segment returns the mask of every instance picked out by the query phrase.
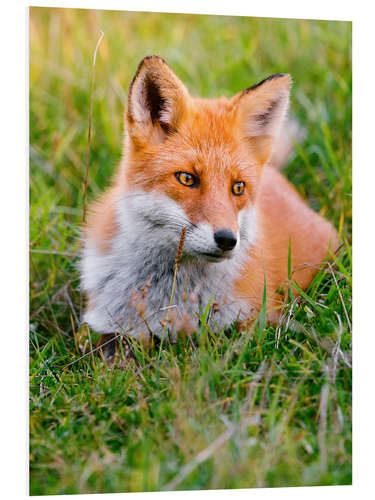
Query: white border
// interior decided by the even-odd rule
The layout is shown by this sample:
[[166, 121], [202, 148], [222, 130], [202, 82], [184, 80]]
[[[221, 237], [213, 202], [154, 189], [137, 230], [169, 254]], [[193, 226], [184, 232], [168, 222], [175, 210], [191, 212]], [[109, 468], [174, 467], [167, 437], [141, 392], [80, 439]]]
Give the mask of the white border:
[[[2, 497], [9, 499], [26, 497], [28, 475], [25, 460], [27, 449], [27, 407], [25, 403], [27, 396], [27, 262], [27, 209], [27, 171], [25, 155], [28, 131], [25, 126], [26, 95], [25, 91], [27, 48], [26, 26], [28, 5], [92, 8], [144, 11], [202, 13], [272, 17], [353, 20], [354, 92], [354, 168], [353, 172], [354, 192], [354, 365], [354, 487], [331, 487], [214, 491], [159, 494], [126, 494], [104, 495], [99, 498], [112, 498], [122, 496], [129, 498], [228, 498], [274, 498], [281, 499], [306, 498], [371, 498], [370, 491], [374, 492], [374, 397], [373, 376], [375, 331], [373, 318], [374, 250], [375, 211], [374, 207], [375, 169], [373, 153], [374, 131], [374, 35], [372, 2], [358, 2], [334, 0], [315, 0], [311, 2], [270, 0], [246, 5], [242, 0], [234, 0], [224, 3], [193, 0], [166, 1], [77, 0], [73, 1], [27, 2], [23, 0], [2, 7], [2, 20], [0, 32], [1, 68], [1, 134], [1, 230], [1, 320], [3, 336], [1, 366], [2, 401], [1, 422]], [[66, 496], [54, 496], [48, 498], [71, 498]], [[86, 498], [98, 498], [88, 494]]]
[[61, 6], [73, 8], [84, 8], [118, 10], [187, 13], [213, 14], [220, 15], [234, 15], [258, 17], [269, 17], [315, 19], [338, 20], [352, 20], [353, 14], [353, 7], [352, 2], [331, 0], [330, 2], [323, 0], [316, 0], [310, 3], [287, 0], [282, 1], [272, 0], [265, 2], [253, 2], [246, 6], [242, 0], [231, 0], [227, 2], [222, 2], [191, 0], [193, 1], [182, 0], [178, 2], [171, 0], [111, 0], [103, 1], [99, 0], [41, 1], [37, 0], [29, 4], [35, 6]]

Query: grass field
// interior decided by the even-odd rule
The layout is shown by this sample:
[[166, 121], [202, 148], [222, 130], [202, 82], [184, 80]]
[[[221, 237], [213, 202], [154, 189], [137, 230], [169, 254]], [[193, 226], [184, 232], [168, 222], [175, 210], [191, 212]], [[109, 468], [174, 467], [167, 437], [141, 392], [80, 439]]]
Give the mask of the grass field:
[[[30, 21], [30, 494], [41, 494], [109, 492], [350, 484], [351, 480], [351, 23], [314, 21], [280, 20], [31, 8]], [[99, 357], [89, 353], [97, 335], [78, 331], [81, 306], [77, 265], [83, 202], [83, 181], [87, 155], [87, 137], [92, 57], [100, 28], [105, 32], [97, 57], [93, 103], [93, 129], [88, 196], [91, 201], [108, 183], [121, 154], [123, 115], [128, 86], [142, 56], [153, 54], [162, 55], [194, 94], [208, 97], [229, 96], [275, 72], [290, 72], [294, 80], [291, 110], [308, 132], [284, 172], [310, 204], [333, 222], [340, 232], [341, 252], [331, 267], [324, 267], [299, 302], [291, 300], [284, 310], [284, 321], [277, 327], [256, 327], [244, 333], [207, 332], [203, 321], [200, 334], [163, 347], [159, 361], [156, 352], [133, 345], [137, 363], [124, 364], [120, 356], [111, 368], [102, 363]]]

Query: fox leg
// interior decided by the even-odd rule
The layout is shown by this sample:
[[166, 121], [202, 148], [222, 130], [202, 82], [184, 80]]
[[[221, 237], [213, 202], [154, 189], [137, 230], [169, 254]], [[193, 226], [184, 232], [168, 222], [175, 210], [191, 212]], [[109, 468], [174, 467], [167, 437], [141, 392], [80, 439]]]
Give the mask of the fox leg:
[[111, 364], [115, 361], [116, 355], [120, 354], [123, 360], [131, 360], [136, 361], [135, 357], [132, 350], [131, 343], [124, 337], [114, 333], [109, 334], [101, 334], [96, 346], [105, 361]]
[[111, 361], [114, 359], [116, 352], [118, 348], [118, 340], [116, 334], [101, 334], [97, 344], [97, 347], [102, 355], [105, 361]]

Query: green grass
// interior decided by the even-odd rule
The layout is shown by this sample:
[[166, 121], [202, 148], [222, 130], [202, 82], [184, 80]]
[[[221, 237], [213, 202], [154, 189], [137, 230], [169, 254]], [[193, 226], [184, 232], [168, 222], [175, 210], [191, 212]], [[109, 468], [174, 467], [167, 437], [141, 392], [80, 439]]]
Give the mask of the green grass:
[[[233, 488], [351, 484], [351, 57], [351, 24], [338, 22], [259, 19], [32, 8], [30, 31], [30, 466], [30, 493], [40, 494], [112, 492], [160, 490], [171, 485], [177, 489]], [[77, 263], [87, 145], [90, 78], [93, 53], [100, 28], [105, 33], [97, 58], [93, 107], [93, 133], [88, 196], [90, 201], [107, 185], [121, 154], [123, 114], [127, 88], [141, 57], [152, 53], [163, 56], [195, 96], [231, 95], [275, 72], [290, 72], [294, 80], [291, 110], [308, 132], [284, 172], [313, 207], [331, 220], [340, 231], [341, 251], [332, 268], [324, 267], [297, 303], [290, 299], [284, 310], [284, 321], [277, 327], [267, 327], [262, 316], [257, 327], [243, 333], [208, 332], [203, 321], [201, 333], [172, 345], [163, 343], [161, 353], [134, 345], [137, 362], [124, 365], [121, 355], [113, 367], [105, 366], [95, 354], [82, 357], [80, 342], [94, 343], [97, 336], [78, 334], [81, 307]]]

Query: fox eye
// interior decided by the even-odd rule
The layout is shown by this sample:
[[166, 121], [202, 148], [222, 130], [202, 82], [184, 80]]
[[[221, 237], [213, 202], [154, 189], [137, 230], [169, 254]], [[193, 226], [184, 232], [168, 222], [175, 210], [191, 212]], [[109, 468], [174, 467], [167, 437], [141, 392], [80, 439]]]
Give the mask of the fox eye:
[[232, 187], [232, 193], [237, 196], [244, 194], [245, 188], [245, 183], [243, 182], [236, 182]]
[[191, 187], [195, 187], [197, 186], [199, 182], [197, 178], [193, 175], [189, 173], [185, 172], [178, 172], [174, 174], [176, 175], [175, 176], [180, 183], [186, 186]]

